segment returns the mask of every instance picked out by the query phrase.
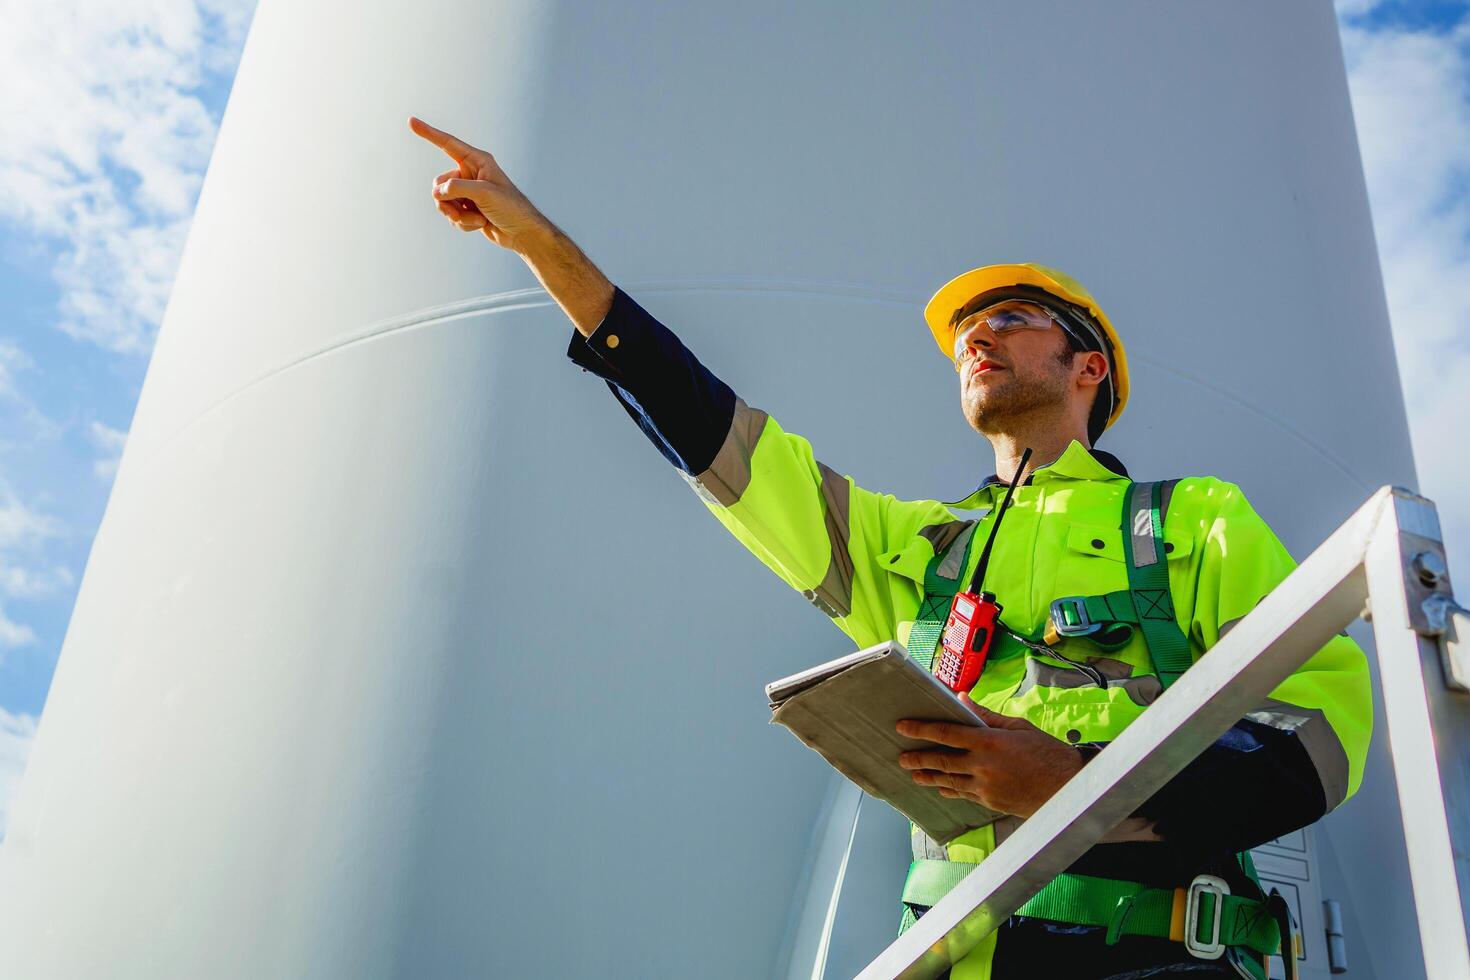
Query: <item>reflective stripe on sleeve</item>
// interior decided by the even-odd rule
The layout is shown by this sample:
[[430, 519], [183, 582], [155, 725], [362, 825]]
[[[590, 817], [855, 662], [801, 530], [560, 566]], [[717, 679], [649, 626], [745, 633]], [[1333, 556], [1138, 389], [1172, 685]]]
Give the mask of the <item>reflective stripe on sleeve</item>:
[[689, 481], [702, 496], [707, 495], [722, 506], [729, 507], [738, 501], [751, 482], [751, 458], [768, 418], [767, 412], [749, 407], [743, 400], [737, 397], [730, 427], [722, 444], [710, 466]]
[[819, 461], [818, 466], [822, 476], [820, 491], [824, 504], [826, 530], [830, 548], [830, 560], [822, 582], [814, 589], [804, 591], [803, 595], [833, 618], [845, 617], [851, 613], [854, 566], [848, 547], [849, 527], [850, 486], [847, 478]]

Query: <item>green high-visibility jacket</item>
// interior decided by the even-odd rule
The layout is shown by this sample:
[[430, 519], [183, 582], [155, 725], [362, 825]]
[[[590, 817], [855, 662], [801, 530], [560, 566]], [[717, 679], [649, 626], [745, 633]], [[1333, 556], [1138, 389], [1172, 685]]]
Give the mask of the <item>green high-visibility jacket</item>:
[[[687, 477], [716, 518], [778, 576], [823, 609], [860, 648], [891, 639], [906, 642], [920, 604], [926, 567], [967, 525], [958, 512], [997, 507], [1005, 487], [992, 483], [959, 502], [907, 501], [864, 489], [817, 460], [807, 439], [786, 432], [769, 415], [738, 400], [728, 435], [708, 470]], [[1017, 486], [988, 567], [986, 587], [997, 594], [1010, 627], [1029, 636], [1038, 633], [1057, 597], [1108, 593], [1129, 588], [1120, 517], [1128, 478], [1108, 469], [1075, 440], [1055, 462], [1037, 468], [1028, 484]], [[1296, 566], [1295, 562], [1237, 485], [1212, 477], [1193, 477], [1175, 483], [1163, 513], [1167, 564], [1177, 620], [1198, 656], [1206, 652]], [[1102, 655], [1084, 639], [1066, 640], [1059, 648], [1072, 658], [1087, 657], [1109, 675], [1108, 688], [1078, 684], [1076, 668], [1034, 653], [988, 663], [970, 697], [994, 711], [1025, 718], [1055, 737], [1076, 742], [1111, 741], [1162, 692], [1140, 630], [1127, 645]], [[1371, 695], [1365, 654], [1352, 639], [1340, 634], [1278, 687], [1250, 718], [1296, 731], [1316, 768], [1328, 810], [1354, 793], [1361, 781], [1371, 727]], [[995, 848], [990, 827], [963, 834], [946, 848], [949, 861], [980, 862]], [[954, 980], [987, 977], [993, 936], [954, 969]], [[968, 582], [981, 551], [974, 547], [960, 582]], [[992, 509], [974, 530], [981, 541], [996, 513]]]

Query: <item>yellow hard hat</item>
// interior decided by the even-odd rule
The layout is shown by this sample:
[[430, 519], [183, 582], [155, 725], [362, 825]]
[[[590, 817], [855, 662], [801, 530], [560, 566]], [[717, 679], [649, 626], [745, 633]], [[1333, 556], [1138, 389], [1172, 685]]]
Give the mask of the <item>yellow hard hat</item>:
[[956, 313], [982, 294], [996, 292], [998, 302], [1005, 298], [1004, 291], [1018, 287], [1035, 287], [1085, 311], [1101, 330], [1109, 349], [1102, 352], [1108, 357], [1113, 378], [1113, 406], [1104, 425], [1104, 430], [1120, 417], [1128, 400], [1129, 380], [1125, 351], [1120, 338], [1094, 298], [1082, 285], [1065, 273], [1033, 263], [989, 265], [961, 274], [943, 285], [926, 304], [924, 317], [945, 356], [954, 360]]

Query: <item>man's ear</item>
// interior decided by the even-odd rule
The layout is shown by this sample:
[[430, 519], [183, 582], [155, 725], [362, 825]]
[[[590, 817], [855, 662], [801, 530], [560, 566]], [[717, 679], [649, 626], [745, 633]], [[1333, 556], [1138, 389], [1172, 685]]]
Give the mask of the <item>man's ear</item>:
[[[1078, 383], [1085, 387], [1098, 385], [1108, 376], [1108, 363], [1105, 355], [1096, 351], [1083, 352], [1080, 367], [1080, 372], [1077, 377]], [[1074, 370], [1078, 367], [1074, 360]]]

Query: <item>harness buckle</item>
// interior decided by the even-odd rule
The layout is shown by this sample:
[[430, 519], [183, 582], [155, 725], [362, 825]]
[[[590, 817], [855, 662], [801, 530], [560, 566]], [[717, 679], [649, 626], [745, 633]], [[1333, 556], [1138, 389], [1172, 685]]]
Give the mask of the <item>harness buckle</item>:
[[[1220, 958], [1226, 950], [1225, 944], [1221, 942], [1221, 927], [1225, 897], [1231, 894], [1228, 883], [1217, 876], [1202, 874], [1193, 879], [1188, 890], [1184, 929], [1184, 942], [1191, 955], [1201, 959], [1212, 960]], [[1200, 899], [1205, 893], [1213, 896], [1213, 914], [1208, 942], [1198, 939], [1200, 907]]]
[[1098, 632], [1102, 627], [1101, 623], [1092, 621], [1088, 616], [1085, 596], [1068, 596], [1054, 600], [1051, 604], [1050, 612], [1051, 628], [1060, 637], [1086, 636]]

